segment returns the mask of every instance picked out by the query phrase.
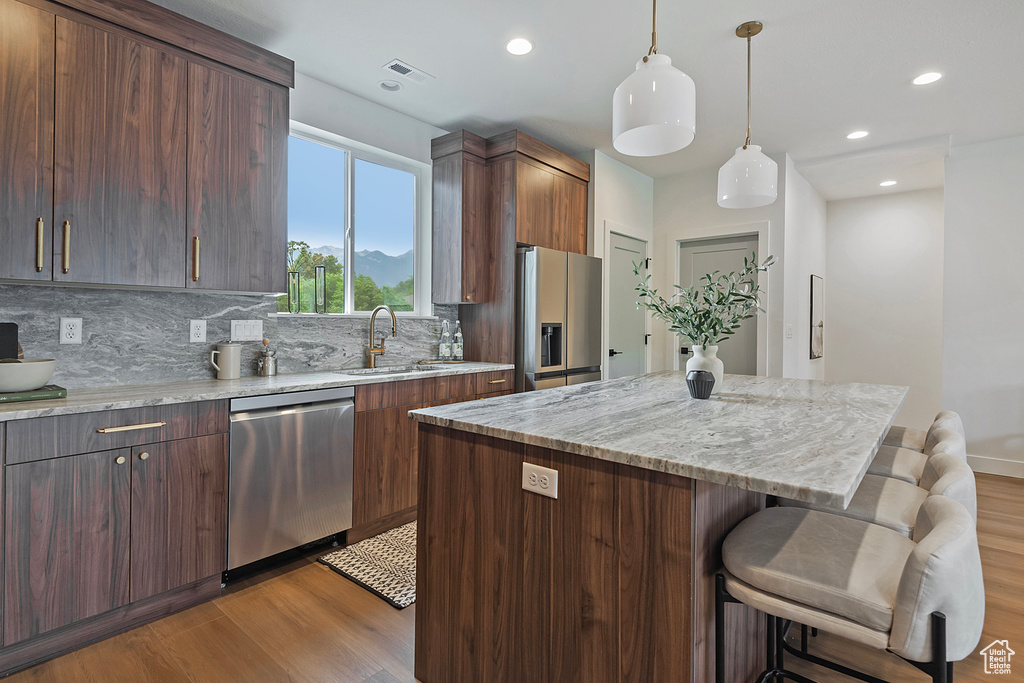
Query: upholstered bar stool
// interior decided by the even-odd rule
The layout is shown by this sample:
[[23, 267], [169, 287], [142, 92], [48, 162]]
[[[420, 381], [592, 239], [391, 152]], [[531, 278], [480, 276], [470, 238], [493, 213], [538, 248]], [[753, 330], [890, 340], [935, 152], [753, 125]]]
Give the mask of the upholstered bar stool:
[[724, 569], [716, 578], [716, 682], [724, 683], [724, 612], [727, 602], [743, 602], [769, 615], [769, 662], [758, 682], [787, 679], [809, 683], [809, 679], [785, 669], [784, 659], [787, 653], [869, 683], [884, 683], [880, 679], [791, 647], [784, 638], [793, 622], [804, 624], [895, 654], [929, 674], [934, 682], [947, 683], [952, 680], [952, 663], [968, 656], [980, 640], [984, 618], [984, 588], [974, 520], [964, 507], [948, 497], [931, 496], [922, 503], [911, 539], [887, 528], [854, 519], [807, 509], [783, 507], [766, 508], [743, 521], [726, 537], [722, 550]]
[[949, 410], [943, 410], [938, 413], [928, 431], [899, 426], [892, 426], [883, 439], [883, 445], [905, 448], [922, 452], [930, 453], [935, 441], [930, 441], [931, 432], [937, 428], [945, 428], [953, 430], [966, 438], [961, 418], [956, 412]]
[[964, 506], [977, 523], [977, 501], [975, 477], [970, 467], [957, 456], [945, 453], [937, 453], [929, 457], [918, 486], [902, 480], [870, 474], [866, 474], [846, 510], [786, 499], [778, 499], [781, 506], [806, 508], [843, 516], [886, 527], [910, 538], [913, 534], [920, 507], [928, 497], [939, 495], [951, 498]]
[[[866, 473], [899, 479], [914, 485], [919, 483], [930, 454], [908, 449], [882, 445], [877, 452]], [[952, 454], [966, 461], [966, 444], [963, 436], [948, 428], [936, 428], [932, 433], [936, 440], [930, 452]]]

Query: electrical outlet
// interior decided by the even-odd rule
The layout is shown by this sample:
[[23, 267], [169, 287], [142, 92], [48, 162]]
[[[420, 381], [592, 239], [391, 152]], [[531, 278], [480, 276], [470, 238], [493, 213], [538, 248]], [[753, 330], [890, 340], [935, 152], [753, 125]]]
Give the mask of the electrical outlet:
[[83, 318], [60, 317], [59, 344], [82, 344], [82, 336]]
[[231, 320], [231, 341], [260, 341], [264, 338], [263, 333], [263, 320]]
[[552, 498], [557, 499], [558, 483], [558, 471], [556, 470], [525, 462], [523, 463], [522, 484], [522, 489]]
[[195, 319], [190, 320], [189, 329], [189, 339], [190, 343], [205, 343], [206, 339], [207, 321], [204, 319]]

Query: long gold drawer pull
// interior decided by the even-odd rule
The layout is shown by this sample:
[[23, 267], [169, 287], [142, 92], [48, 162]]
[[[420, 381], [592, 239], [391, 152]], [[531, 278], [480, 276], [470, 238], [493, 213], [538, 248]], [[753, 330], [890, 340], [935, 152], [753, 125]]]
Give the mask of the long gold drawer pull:
[[199, 278], [199, 260], [200, 236], [194, 236], [192, 246], [192, 281], [197, 282]]
[[505, 383], [507, 379], [498, 379], [496, 380], [491, 380], [487, 383], [492, 384], [496, 384]]
[[95, 431], [104, 434], [139, 430], [157, 428], [167, 425], [165, 421], [159, 421], [134, 425], [100, 428]]
[[69, 220], [65, 220], [63, 224], [63, 243], [62, 266], [62, 272], [66, 275], [70, 269], [70, 259], [71, 239], [70, 235], [71, 229], [71, 224]]
[[43, 218], [39, 217], [36, 224], [36, 271], [40, 273], [43, 269], [44, 263], [44, 232], [45, 226]]

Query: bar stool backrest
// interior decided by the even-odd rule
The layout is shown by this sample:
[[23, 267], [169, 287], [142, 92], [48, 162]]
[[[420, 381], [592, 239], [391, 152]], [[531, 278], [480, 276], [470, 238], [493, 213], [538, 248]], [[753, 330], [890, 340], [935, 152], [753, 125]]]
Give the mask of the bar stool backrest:
[[951, 429], [942, 427], [930, 430], [928, 439], [931, 441], [931, 448], [926, 448], [925, 454], [949, 453], [959, 457], [966, 462], [966, 442], [962, 435]]
[[936, 430], [941, 429], [946, 429], [954, 432], [966, 441], [966, 436], [961, 417], [956, 412], [949, 410], [943, 410], [938, 413], [927, 433], [926, 438], [924, 452], [927, 454], [940, 451], [933, 450], [935, 446], [942, 437], [935, 434]]
[[957, 456], [949, 453], [936, 453], [929, 457], [920, 481], [919, 486], [929, 491], [929, 496], [941, 495], [957, 501], [969, 512], [977, 525], [977, 494], [974, 474], [969, 465]]
[[980, 640], [984, 618], [985, 599], [981, 563], [974, 520], [960, 503], [942, 496], [931, 496], [925, 500], [918, 514], [913, 539], [917, 545], [907, 560], [897, 590], [892, 629], [890, 635], [890, 650], [907, 659], [924, 663], [931, 660], [931, 613], [940, 612], [946, 616], [947, 648], [947, 661], [958, 661], [970, 655]]

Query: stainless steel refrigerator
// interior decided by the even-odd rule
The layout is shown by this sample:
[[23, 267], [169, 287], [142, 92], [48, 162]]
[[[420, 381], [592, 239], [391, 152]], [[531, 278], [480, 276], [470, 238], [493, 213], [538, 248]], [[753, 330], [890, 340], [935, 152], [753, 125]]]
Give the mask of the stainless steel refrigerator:
[[601, 259], [539, 247], [521, 247], [517, 249], [516, 328], [516, 391], [529, 391], [601, 380], [601, 356], [602, 274]]

